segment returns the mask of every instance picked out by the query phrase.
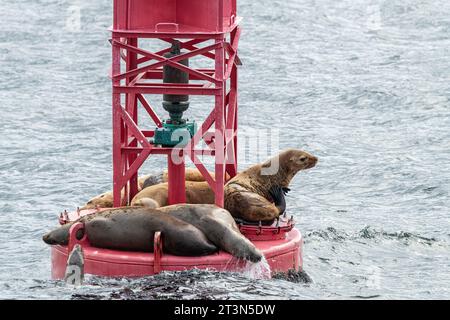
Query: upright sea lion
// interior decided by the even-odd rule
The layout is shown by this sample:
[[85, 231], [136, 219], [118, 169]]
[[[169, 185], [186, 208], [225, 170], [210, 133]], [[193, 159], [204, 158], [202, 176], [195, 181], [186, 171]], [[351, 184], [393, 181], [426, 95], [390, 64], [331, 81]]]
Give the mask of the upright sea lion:
[[83, 284], [84, 278], [84, 256], [82, 248], [79, 244], [76, 244], [69, 255], [67, 262], [65, 274], [64, 279], [67, 284], [78, 286]]
[[[169, 204], [168, 199], [168, 183], [163, 183], [155, 185], [146, 188], [142, 190], [133, 198], [131, 202], [131, 206], [141, 206], [145, 205], [151, 199], [154, 205], [150, 206], [154, 208], [167, 206]], [[215, 201], [215, 195], [207, 182], [200, 182], [186, 181], [185, 187], [186, 197], [186, 203], [193, 204], [213, 204]]]
[[[253, 166], [237, 175], [226, 184], [224, 194], [225, 201], [223, 206], [236, 218], [252, 222], [256, 222], [260, 221], [270, 223], [280, 215], [285, 209], [284, 195], [289, 189], [289, 185], [294, 176], [300, 171], [314, 167], [319, 159], [303, 151], [294, 149], [289, 149], [261, 164]], [[270, 171], [274, 164], [278, 164], [278, 170]], [[267, 170], [271, 174], [265, 175], [263, 170]]]
[[[217, 251], [217, 247], [208, 240], [201, 230], [190, 224], [157, 210], [139, 207], [132, 208], [122, 208], [110, 209], [80, 218], [77, 221], [84, 223], [86, 233], [90, 243], [95, 247], [131, 251], [153, 252], [154, 240], [154, 233], [161, 230], [163, 237], [163, 250], [168, 253], [183, 256], [199, 256], [211, 254]], [[55, 230], [43, 236], [44, 242], [51, 245], [59, 244], [67, 246], [69, 237], [69, 229], [74, 222], [62, 226]], [[78, 233], [77, 237], [82, 237]]]
[[[113, 191], [109, 191], [96, 196], [89, 200], [84, 206], [80, 208], [81, 210], [88, 209], [92, 209], [97, 207], [106, 208], [113, 208]], [[140, 191], [148, 187], [162, 183], [168, 182], [168, 174], [167, 169], [159, 173], [151, 174], [139, 177], [138, 182], [138, 190]], [[185, 181], [192, 181], [196, 182], [205, 181], [204, 178], [198, 169], [192, 168], [186, 168], [185, 173]], [[214, 178], [214, 172], [209, 174]]]
[[238, 258], [249, 260], [253, 262], [258, 262], [262, 259], [262, 255], [250, 241], [241, 234], [239, 229], [230, 212], [222, 208], [212, 205], [205, 204], [203, 205], [175, 205], [159, 208], [158, 210], [166, 213], [173, 217], [180, 219], [195, 226], [203, 232], [210, 241], [218, 247]]

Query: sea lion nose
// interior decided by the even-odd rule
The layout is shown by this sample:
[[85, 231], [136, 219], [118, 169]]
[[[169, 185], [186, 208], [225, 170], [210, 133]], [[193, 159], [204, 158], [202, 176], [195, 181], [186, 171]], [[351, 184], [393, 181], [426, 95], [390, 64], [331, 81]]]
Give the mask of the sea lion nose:
[[311, 156], [308, 166], [308, 168], [311, 168], [315, 166], [318, 161], [318, 158], [314, 156]]
[[45, 234], [42, 239], [43, 239], [44, 242], [51, 245], [55, 243], [54, 242], [52, 238], [51, 239], [50, 234]]

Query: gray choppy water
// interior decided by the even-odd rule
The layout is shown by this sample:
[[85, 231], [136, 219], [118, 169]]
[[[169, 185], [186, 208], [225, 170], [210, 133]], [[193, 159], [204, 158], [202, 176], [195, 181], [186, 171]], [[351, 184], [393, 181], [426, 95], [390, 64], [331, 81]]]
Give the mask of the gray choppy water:
[[[234, 274], [218, 274], [196, 271], [179, 274], [167, 274], [136, 280], [90, 278], [87, 286], [79, 289], [67, 288], [60, 282], [50, 280], [50, 250], [41, 240], [42, 233], [55, 226], [57, 213], [66, 208], [74, 208], [91, 196], [110, 188], [111, 168], [110, 82], [107, 76], [110, 58], [107, 27], [111, 24], [111, 1], [1, 0], [0, 5], [0, 95], [1, 107], [0, 130], [0, 298], [87, 298], [271, 298], [288, 299], [331, 298], [450, 298], [450, 223], [449, 219], [450, 163], [450, 3], [445, 0], [428, 1], [412, 0], [375, 1], [281, 0], [240, 1], [240, 13], [244, 18], [240, 54], [245, 64], [240, 73], [240, 123], [242, 127], [264, 128], [273, 125], [281, 129], [280, 146], [303, 148], [319, 156], [321, 164], [296, 178], [288, 202], [290, 213], [295, 215], [305, 238], [305, 269], [315, 282], [303, 285], [279, 280], [256, 281]], [[81, 10], [81, 30], [67, 23], [68, 15], [78, 6]], [[205, 114], [206, 104], [194, 101], [191, 110], [193, 118]], [[148, 169], [163, 166], [160, 160], [146, 165]]]

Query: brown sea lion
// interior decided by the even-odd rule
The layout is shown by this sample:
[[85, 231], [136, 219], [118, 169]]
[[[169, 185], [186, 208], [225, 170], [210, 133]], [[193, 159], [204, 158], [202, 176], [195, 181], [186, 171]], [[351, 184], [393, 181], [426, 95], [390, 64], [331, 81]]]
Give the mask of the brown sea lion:
[[[202, 231], [190, 224], [157, 210], [140, 207], [121, 208], [110, 209], [80, 218], [77, 222], [83, 222], [85, 227], [85, 232], [91, 245], [100, 248], [119, 250], [149, 252], [153, 252], [154, 244], [154, 233], [161, 230], [163, 237], [163, 250], [168, 253], [183, 256], [199, 256], [211, 254], [217, 251], [217, 247], [208, 240]], [[57, 244], [64, 245], [68, 245], [69, 233], [69, 229], [74, 222], [62, 226], [44, 236], [43, 241], [48, 244], [53, 245]], [[82, 237], [82, 235], [77, 235], [77, 237]]]
[[[150, 186], [162, 183], [168, 182], [168, 172], [169, 171], [165, 170], [161, 172], [162, 173], [147, 176], [141, 188], [142, 189], [146, 188]], [[205, 181], [204, 177], [203, 176], [198, 169], [194, 168], [185, 168], [185, 180], [188, 181], [200, 182]], [[209, 172], [209, 173], [214, 179], [214, 174], [213, 172]]]
[[[88, 201], [84, 206], [80, 208], [80, 210], [91, 209], [93, 209], [97, 207], [104, 208], [111, 208], [114, 206], [113, 203], [113, 192], [111, 191], [107, 191], [109, 192], [106, 192], [96, 196]], [[139, 192], [143, 188], [144, 184], [148, 181], [154, 180], [157, 181], [159, 174], [152, 174], [148, 175], [142, 176], [138, 178], [138, 188]], [[122, 197], [124, 195], [123, 191], [122, 193]], [[158, 183], [160, 182], [155, 182]]]
[[[84, 206], [80, 208], [81, 210], [88, 209], [93, 209], [97, 207], [106, 208], [113, 208], [113, 191], [109, 191], [96, 196], [88, 201]], [[154, 185], [167, 182], [168, 180], [168, 174], [167, 169], [163, 171], [155, 174], [151, 174], [139, 177], [138, 182], [138, 190], [141, 191], [141, 190]], [[192, 168], [186, 168], [185, 173], [185, 181], [194, 181], [196, 182], [205, 181], [202, 175], [198, 169]], [[213, 178], [214, 178], [214, 173], [209, 172]]]
[[284, 194], [289, 191], [288, 187], [292, 179], [299, 171], [311, 168], [315, 166], [318, 160], [317, 158], [303, 151], [294, 149], [289, 149], [261, 164], [253, 166], [237, 175], [226, 184], [224, 194], [224, 207], [236, 218], [251, 222], [263, 222], [270, 223], [285, 211], [285, 205]]
[[[154, 205], [150, 206], [154, 208], [169, 206], [168, 197], [168, 183], [162, 183], [148, 187], [140, 191], [131, 201], [131, 206], [149, 206], [147, 204], [151, 199]], [[200, 182], [186, 181], [185, 187], [186, 197], [186, 203], [193, 204], [213, 204], [215, 201], [215, 195], [207, 182]]]
[[[80, 208], [80, 210], [93, 209], [97, 207], [106, 208], [111, 208], [114, 206], [113, 203], [113, 192], [111, 191], [107, 191], [109, 192], [106, 192], [96, 196], [88, 201], [85, 205]], [[123, 197], [123, 193], [122, 191], [122, 195]]]

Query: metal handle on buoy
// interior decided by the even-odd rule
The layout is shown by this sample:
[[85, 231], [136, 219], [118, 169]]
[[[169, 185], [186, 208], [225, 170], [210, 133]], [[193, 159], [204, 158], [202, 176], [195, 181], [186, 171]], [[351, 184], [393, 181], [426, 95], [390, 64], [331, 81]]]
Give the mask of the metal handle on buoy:
[[[173, 30], [168, 30], [167, 26], [168, 28], [172, 27], [175, 29], [174, 32], [178, 32], [179, 30], [179, 25], [176, 23], [159, 23], [155, 25], [156, 32], [173, 32]], [[167, 29], [163, 30], [160, 29], [164, 29], [164, 26]]]
[[81, 244], [79, 245], [83, 246], [83, 243], [87, 241], [87, 236], [85, 232], [84, 233], [83, 237], [81, 239], [77, 239], [77, 232], [85, 229], [84, 223], [80, 222], [77, 222], [72, 225], [69, 230], [69, 235], [68, 250], [69, 254], [73, 249], [76, 244]]
[[236, 20], [236, 16], [233, 14], [232, 16], [231, 14], [230, 21], [230, 25], [233, 25], [234, 24]]
[[162, 270], [161, 265], [161, 261], [163, 249], [162, 244], [162, 239], [161, 232], [159, 231], [154, 233], [154, 273], [160, 273]]

